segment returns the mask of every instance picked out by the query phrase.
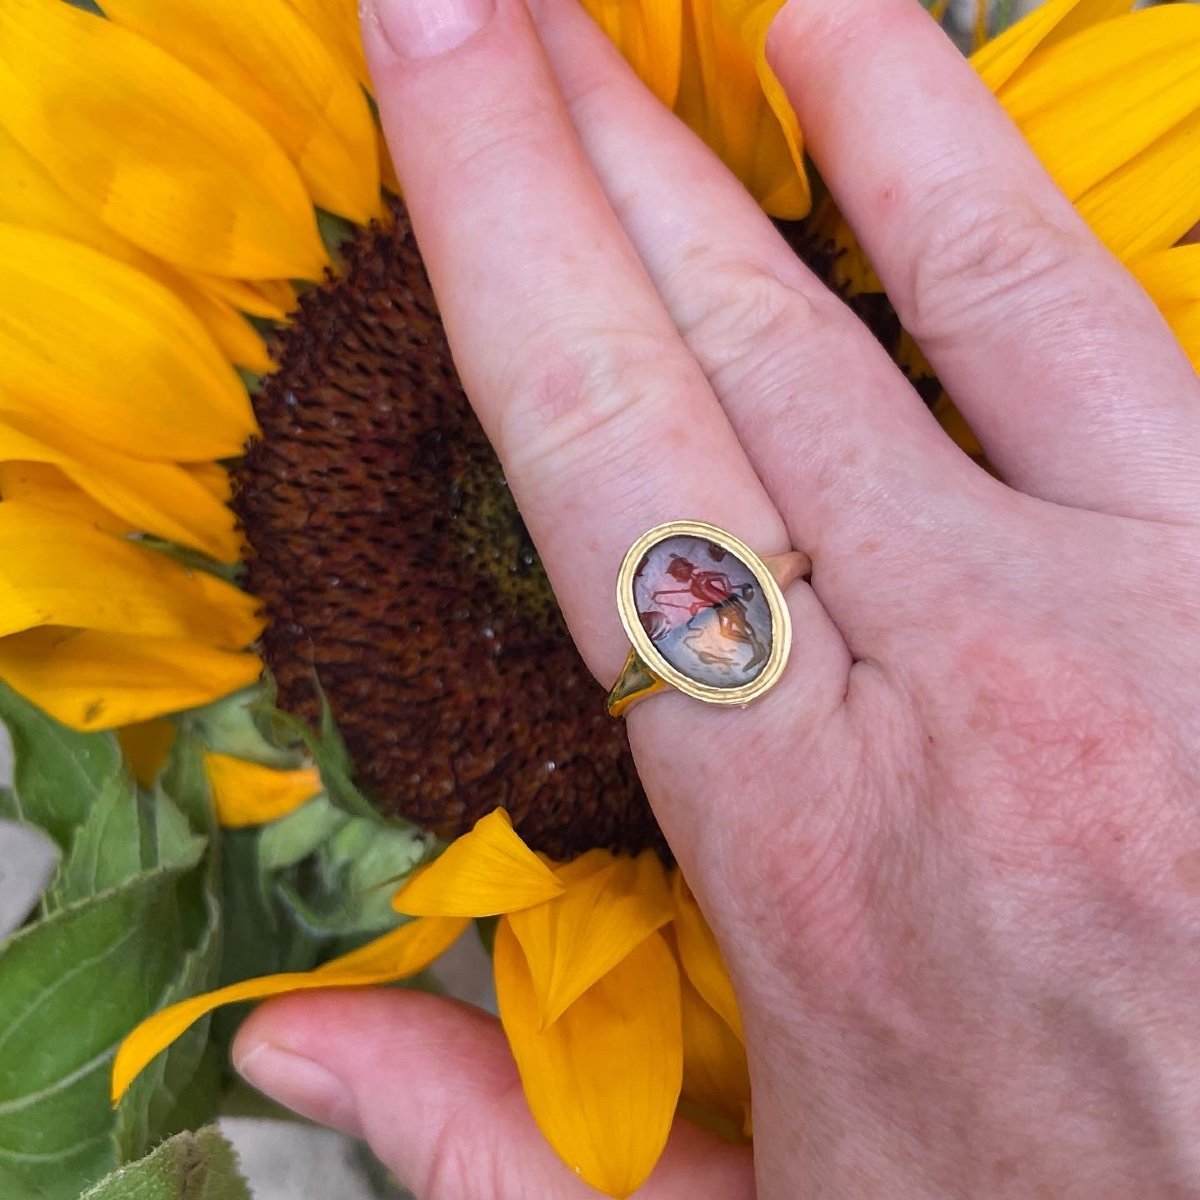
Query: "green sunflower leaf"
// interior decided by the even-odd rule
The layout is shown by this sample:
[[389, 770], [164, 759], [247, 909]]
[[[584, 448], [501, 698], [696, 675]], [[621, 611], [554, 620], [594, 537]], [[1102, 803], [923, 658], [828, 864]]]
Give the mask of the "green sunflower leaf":
[[39, 1188], [18, 1177], [0, 1165], [0, 1195], [13, 1200], [47, 1200], [46, 1193]]
[[[122, 1162], [137, 1158], [167, 1135], [215, 1118], [223, 1090], [219, 1064], [204, 1059], [208, 1046], [209, 1020], [204, 1020], [191, 1027], [138, 1076], [122, 1100], [116, 1117], [115, 1136]], [[221, 933], [219, 901], [209, 895], [209, 918], [199, 942], [185, 955], [176, 974], [154, 1007], [163, 1007], [215, 987], [220, 965]]]
[[39, 826], [64, 850], [69, 847], [75, 828], [82, 823], [108, 783], [123, 777], [125, 769], [116, 739], [110, 733], [79, 733], [55, 721], [0, 681], [0, 720], [7, 726], [13, 746], [13, 814], [18, 820]]
[[85, 1192], [79, 1200], [250, 1200], [250, 1192], [239, 1170], [235, 1152], [228, 1142], [214, 1128], [205, 1128], [196, 1133], [181, 1133], [161, 1145], [149, 1156], [119, 1170]]
[[0, 1167], [51, 1200], [73, 1200], [83, 1187], [118, 1165], [112, 1113], [108, 1100], [109, 1068], [118, 1042], [153, 1007], [175, 976], [184, 947], [180, 897], [185, 867], [160, 867], [133, 877], [119, 886], [67, 906], [34, 925], [27, 926], [0, 947]]
[[71, 848], [44, 902], [47, 913], [120, 884], [134, 875], [156, 867], [193, 867], [199, 862], [208, 840], [193, 833], [186, 817], [163, 792], [142, 793], [127, 775], [105, 781], [83, 824], [76, 831]]
[[[116, 1115], [115, 1136], [122, 1161], [137, 1159], [166, 1136], [213, 1120], [221, 1101], [223, 1086], [220, 1055], [209, 1041], [209, 1021], [198, 1022], [148, 1065], [124, 1096]], [[160, 1008], [217, 986], [223, 935], [219, 854], [210, 851], [202, 870], [181, 881], [180, 902], [185, 911], [201, 910], [198, 935], [190, 939], [174, 975], [154, 1006]], [[189, 845], [214, 845], [219, 834], [215, 827], [202, 758], [203, 749], [197, 738], [185, 728], [178, 735], [156, 789], [155, 802], [161, 812], [172, 812], [189, 832], [176, 843], [179, 848]], [[204, 830], [207, 836], [190, 832], [184, 813], [189, 814], [192, 829]]]

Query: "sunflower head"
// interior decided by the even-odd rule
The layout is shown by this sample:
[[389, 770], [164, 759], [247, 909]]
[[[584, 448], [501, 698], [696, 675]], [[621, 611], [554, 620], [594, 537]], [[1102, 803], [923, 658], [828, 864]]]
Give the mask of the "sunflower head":
[[605, 717], [602, 694], [574, 649], [494, 454], [461, 389], [407, 218], [398, 204], [393, 222], [363, 230], [344, 247], [342, 271], [306, 295], [275, 349], [279, 365], [254, 400], [261, 432], [236, 470], [235, 506], [250, 544], [246, 585], [262, 601], [267, 622], [261, 649], [277, 680], [281, 707], [315, 723], [323, 691], [366, 791], [382, 806], [448, 836], [465, 831], [486, 813], [504, 805], [528, 843], [561, 860], [593, 847], [638, 850], [661, 841], [632, 764], [623, 728]]

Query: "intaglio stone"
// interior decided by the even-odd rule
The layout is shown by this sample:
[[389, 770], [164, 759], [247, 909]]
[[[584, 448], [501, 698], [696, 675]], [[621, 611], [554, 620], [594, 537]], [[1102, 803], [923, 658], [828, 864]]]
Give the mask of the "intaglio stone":
[[729, 551], [706, 538], [692, 535], [673, 535], [655, 544], [644, 557], [633, 579], [634, 602], [644, 630], [667, 663], [695, 682], [723, 689], [735, 689], [751, 683], [766, 668], [770, 655], [773, 633], [771, 615], [763, 585], [747, 565]]

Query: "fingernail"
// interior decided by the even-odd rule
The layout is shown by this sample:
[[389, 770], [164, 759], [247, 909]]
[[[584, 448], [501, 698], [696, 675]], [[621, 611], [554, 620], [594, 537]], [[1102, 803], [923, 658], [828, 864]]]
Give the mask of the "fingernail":
[[411, 59], [432, 58], [455, 49], [485, 25], [493, 14], [495, 0], [368, 0], [374, 11], [374, 16], [384, 37], [398, 56]]
[[351, 1136], [361, 1136], [357, 1109], [351, 1094], [339, 1078], [318, 1062], [266, 1042], [253, 1045], [234, 1062], [235, 1069], [254, 1088], [305, 1117], [333, 1127]]

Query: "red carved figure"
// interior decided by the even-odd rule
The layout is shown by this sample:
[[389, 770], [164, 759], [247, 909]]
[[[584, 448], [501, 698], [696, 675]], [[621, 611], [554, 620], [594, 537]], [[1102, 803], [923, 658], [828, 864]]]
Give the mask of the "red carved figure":
[[[662, 609], [674, 608], [687, 613], [687, 632], [682, 641], [701, 664], [734, 667], [741, 658], [737, 647], [750, 647], [750, 656], [740, 664], [742, 673], [750, 673], [767, 659], [768, 651], [749, 620], [746, 603], [755, 597], [755, 588], [750, 582], [735, 584], [726, 572], [699, 568], [687, 557], [673, 552], [664, 572], [682, 586], [658, 588], [651, 592], [650, 599], [658, 609], [639, 612], [644, 627], [653, 641], [659, 642], [673, 632], [674, 626]], [[715, 614], [718, 632], [727, 645], [716, 643], [711, 635], [711, 621], [703, 619], [708, 612]], [[709, 555], [719, 562], [725, 553], [718, 547], [709, 546]]]

